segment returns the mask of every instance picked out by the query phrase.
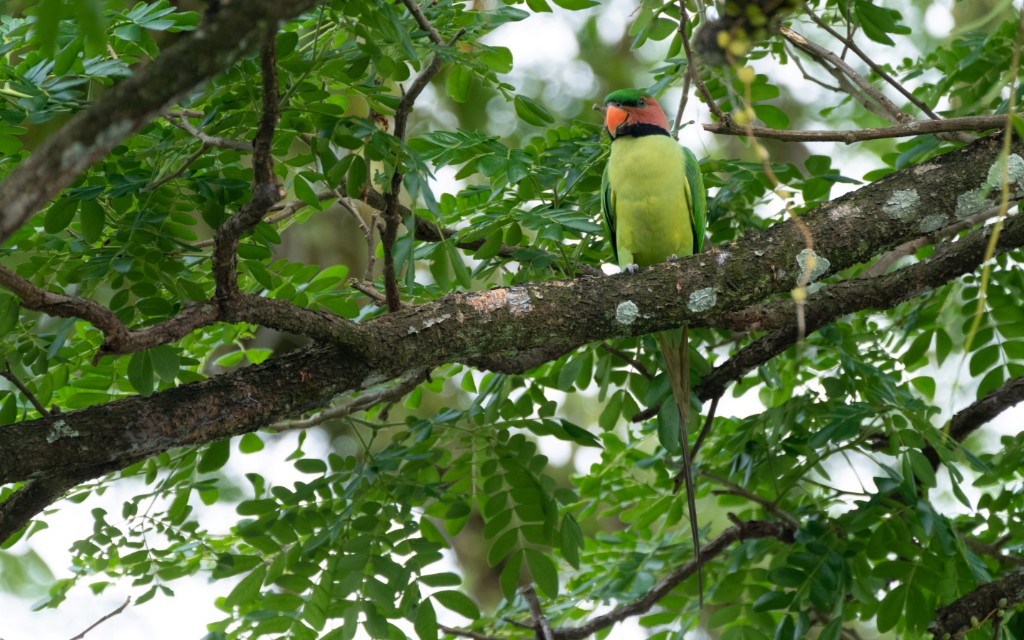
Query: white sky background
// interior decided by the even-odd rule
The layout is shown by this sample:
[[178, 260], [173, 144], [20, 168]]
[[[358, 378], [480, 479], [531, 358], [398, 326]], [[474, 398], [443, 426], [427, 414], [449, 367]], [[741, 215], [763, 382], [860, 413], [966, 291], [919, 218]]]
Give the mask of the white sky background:
[[[576, 41], [575, 30], [585, 16], [556, 9], [555, 13], [536, 15], [521, 23], [505, 25], [489, 37], [487, 43], [511, 48], [516, 66], [508, 80], [518, 86], [527, 75], [539, 75], [548, 81], [542, 101], [556, 111], [561, 96], [594, 94], [599, 86]], [[182, 579], [168, 584], [177, 594], [172, 599], [160, 595], [139, 607], [131, 606], [90, 633], [87, 638], [146, 638], [152, 640], [200, 638], [206, 634], [206, 624], [224, 617], [213, 605], [214, 598], [226, 596], [235, 582], [229, 579], [212, 582], [202, 577]], [[133, 587], [124, 580], [95, 597], [85, 585], [73, 589], [60, 608], [33, 613], [29, 610], [33, 600], [0, 593], [0, 640], [68, 640], [116, 608], [130, 595], [134, 600], [150, 587]], [[115, 524], [123, 502], [134, 494], [128, 483], [116, 483], [104, 496], [94, 497], [79, 505], [61, 503], [59, 511], [46, 519], [50, 526], [29, 542], [21, 541], [8, 552], [22, 554], [30, 544], [58, 577], [65, 577], [70, 563], [69, 545], [92, 529], [91, 508], [104, 507]], [[277, 484], [288, 484], [299, 475], [284, 460], [294, 448], [295, 433], [267, 439], [267, 447], [257, 455], [233, 455], [225, 471], [239, 476], [248, 471], [258, 471]], [[948, 396], [940, 389], [954, 380], [967, 378], [965, 366], [953, 357], [934, 375], [939, 385], [944, 419], [974, 399], [973, 381]], [[598, 25], [601, 38], [610, 46], [618, 42], [630, 23], [637, 3], [632, 0], [610, 0], [603, 9]], [[849, 146], [819, 142], [810, 146], [812, 153], [832, 156], [845, 175], [859, 177], [872, 168]], [[791, 94], [809, 104], [831, 99], [829, 92], [788, 73], [772, 75], [783, 85], [800, 84]], [[996, 447], [998, 434], [1017, 432], [1024, 416], [1023, 407], [1006, 412], [986, 428], [989, 451]], [[926, 13], [925, 26], [934, 34], [947, 34], [952, 24], [949, 12], [953, 0], [932, 3]], [[199, 507], [203, 529], [225, 529], [235, 518], [232, 506]], [[724, 397], [718, 414], [744, 416], [762, 410], [754, 392], [740, 398]], [[714, 140], [697, 125], [685, 128], [681, 141], [701, 156], [715, 152]], [[551, 438], [543, 438], [542, 449], [557, 464], [572, 454], [567, 444]], [[691, 96], [683, 121], [711, 122], [703, 103]], [[492, 122], [498, 126], [515, 118], [511, 106], [503, 103], [487, 105]], [[649, 44], [640, 55], [640, 65], [657, 66], [667, 42]], [[581, 474], [597, 459], [594, 451], [579, 449], [573, 462]], [[847, 470], [832, 477], [835, 485], [859, 490], [856, 477]], [[633, 624], [617, 626], [615, 638], [645, 637], [645, 633]], [[307, 451], [328, 447], [326, 440], [313, 429], [305, 447]], [[438, 191], [455, 191], [451, 171], [440, 171]], [[662, 101], [672, 118], [679, 96], [679, 88], [669, 91]], [[442, 623], [458, 626], [461, 618], [438, 607]], [[755, 65], [761, 73], [772, 73], [771, 64], [761, 60]], [[838, 184], [834, 196], [853, 186]], [[869, 468], [860, 474], [867, 481], [873, 474]], [[902, 11], [913, 11], [899, 2]], [[650, 77], [637, 79], [640, 85]]]

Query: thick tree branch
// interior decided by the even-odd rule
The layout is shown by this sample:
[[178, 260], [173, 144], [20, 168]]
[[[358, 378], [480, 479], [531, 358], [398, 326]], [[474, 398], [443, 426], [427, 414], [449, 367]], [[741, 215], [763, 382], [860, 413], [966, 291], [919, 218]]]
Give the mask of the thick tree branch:
[[[424, 370], [448, 363], [549, 349], [554, 341], [563, 351], [590, 342], [649, 333], [685, 324], [692, 327], [723, 326], [739, 311], [770, 296], [793, 289], [801, 275], [804, 236], [791, 220], [722, 247], [715, 253], [691, 256], [676, 263], [656, 265], [634, 274], [536, 283], [477, 292], [459, 293], [355, 325], [328, 314], [299, 309], [284, 301], [243, 296], [232, 300], [222, 312], [228, 321], [245, 321], [311, 336], [328, 346], [310, 347], [240, 370], [151, 395], [0, 427], [0, 484], [52, 476], [82, 482], [175, 447], [195, 445], [246, 433], [323, 406], [336, 395], [377, 386], [413, 370]], [[922, 234], [922, 227], [946, 224], [991, 206], [976, 192], [986, 181], [1000, 150], [1001, 139], [993, 136], [888, 176], [804, 215], [803, 222], [814, 236], [821, 276], [851, 267]], [[6, 507], [0, 517], [0, 540], [15, 531], [45, 505], [36, 503], [37, 510]], [[1015, 238], [1021, 229], [1015, 219], [1005, 226], [1001, 246]], [[1012, 153], [1024, 154], [1024, 145], [1015, 140]], [[970, 236], [949, 246], [969, 242]], [[898, 200], [900, 207], [884, 206]]]
[[[1008, 409], [1024, 401], [1024, 378], [1015, 378], [1005, 383], [1002, 387], [991, 392], [955, 414], [951, 419], [948, 430], [948, 435], [952, 442], [961, 443], [975, 431], [983, 426]], [[929, 445], [922, 452], [934, 468], [938, 467], [940, 460], [939, 455], [935, 448]]]
[[829, 131], [801, 130], [783, 130], [754, 126], [740, 126], [729, 120], [702, 125], [706, 131], [717, 134], [740, 136], [749, 136], [793, 142], [815, 142], [830, 141], [850, 144], [861, 141], [922, 135], [959, 131], [983, 131], [1004, 127], [1008, 119], [1005, 115], [974, 116], [936, 120], [914, 120], [887, 127]]
[[951, 638], [960, 637], [1002, 610], [1015, 606], [1024, 600], [1024, 568], [1016, 568], [1008, 571], [999, 579], [981, 586], [957, 600], [938, 609], [934, 621], [928, 627], [934, 638]]
[[[695, 561], [691, 561], [675, 570], [663, 579], [641, 598], [592, 619], [585, 624], [575, 628], [553, 628], [553, 636], [560, 640], [581, 640], [626, 619], [647, 613], [661, 599], [687, 578], [696, 573], [698, 567]], [[785, 544], [792, 544], [795, 531], [789, 526], [780, 522], [756, 521], [734, 521], [737, 525], [727, 529], [703, 548], [701, 553], [702, 559], [706, 562], [722, 554], [732, 543], [765, 538], [776, 538]]]
[[212, 14], [195, 30], [180, 39], [154, 60], [117, 85], [43, 143], [0, 184], [0, 241], [6, 241], [13, 232], [93, 163], [130, 135], [145, 125], [163, 109], [191, 89], [229, 67], [257, 44], [268, 29], [283, 20], [295, 17], [314, 6], [314, 0], [279, 1], [275, 0], [249, 0], [245, 2], [225, 3], [220, 10]]
[[[960, 276], [974, 271], [982, 264], [992, 227], [985, 227], [957, 241], [940, 245], [932, 256], [926, 260], [898, 271], [873, 278], [858, 278], [830, 285], [809, 296], [805, 304], [806, 327], [809, 333], [857, 310], [890, 308]], [[784, 300], [739, 311], [723, 319], [727, 325], [752, 330], [771, 330], [770, 334], [745, 347], [702, 379], [694, 389], [700, 398], [705, 399], [721, 394], [727, 385], [795, 344], [798, 336], [794, 320], [795, 304], [792, 300]], [[1017, 216], [1009, 220], [999, 239], [998, 254], [1024, 246], [1024, 217]]]

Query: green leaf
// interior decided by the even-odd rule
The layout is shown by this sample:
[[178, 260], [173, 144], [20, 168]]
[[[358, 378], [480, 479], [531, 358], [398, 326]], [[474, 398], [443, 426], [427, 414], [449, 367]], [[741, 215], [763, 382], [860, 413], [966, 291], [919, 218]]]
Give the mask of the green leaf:
[[154, 372], [150, 356], [148, 352], [140, 352], [132, 355], [129, 361], [127, 369], [127, 377], [129, 382], [135, 390], [135, 391], [144, 396], [148, 396], [152, 394], [154, 390]]
[[470, 71], [461, 65], [453, 65], [449, 67], [445, 85], [446, 94], [456, 102], [461, 103], [465, 103], [468, 99], [473, 77]]
[[514, 99], [515, 110], [518, 116], [527, 123], [539, 126], [544, 126], [554, 122], [554, 118], [549, 111], [538, 103], [527, 96], [517, 95]]
[[757, 118], [763, 122], [769, 127], [775, 129], [788, 129], [790, 124], [789, 116], [779, 108], [770, 104], [756, 104], [753, 108]]
[[533, 549], [527, 548], [525, 554], [527, 565], [533, 578], [541, 592], [548, 597], [553, 599], [558, 596], [559, 586], [559, 580], [557, 568], [554, 562], [547, 556]]
[[414, 628], [418, 636], [422, 640], [436, 640], [438, 637], [438, 624], [435, 610], [429, 599], [425, 599], [417, 606], [414, 622]]
[[261, 564], [257, 566], [254, 570], [242, 579], [231, 591], [225, 599], [225, 605], [229, 607], [233, 607], [247, 604], [255, 600], [260, 595], [260, 591], [266, 576], [266, 566]]
[[58, 200], [48, 208], [44, 218], [44, 230], [48, 233], [54, 234], [66, 229], [73, 219], [80, 201], [66, 197]]
[[211, 473], [218, 470], [223, 467], [226, 463], [230, 456], [230, 442], [227, 438], [213, 443], [208, 446], [199, 461], [196, 468], [199, 473]]
[[444, 607], [467, 618], [474, 620], [480, 618], [480, 612], [478, 607], [475, 602], [462, 592], [453, 590], [443, 590], [434, 593], [431, 597]]

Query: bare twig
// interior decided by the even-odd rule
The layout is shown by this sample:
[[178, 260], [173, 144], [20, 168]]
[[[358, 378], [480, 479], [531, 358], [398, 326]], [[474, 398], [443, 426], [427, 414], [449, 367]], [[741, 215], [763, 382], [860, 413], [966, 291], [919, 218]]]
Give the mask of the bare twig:
[[689, 19], [684, 0], [678, 0], [680, 21], [679, 31], [687, 59], [687, 72], [693, 83], [701, 93], [709, 109], [718, 121], [729, 121], [729, 116], [722, 111], [713, 98], [710, 92], [698, 73], [696, 61], [686, 29]]
[[130, 603], [130, 596], [119, 607], [102, 617], [79, 634], [69, 640], [82, 640], [86, 634], [97, 627], [104, 622], [117, 615], [123, 612]]
[[373, 300], [378, 305], [386, 305], [386, 297], [376, 289], [372, 282], [367, 280], [361, 281], [354, 279], [350, 279], [350, 286]]
[[982, 131], [1004, 127], [1008, 121], [1005, 115], [971, 116], [938, 120], [910, 120], [894, 126], [848, 130], [784, 130], [753, 126], [740, 126], [730, 121], [716, 122], [702, 125], [706, 131], [717, 134], [741, 136], [749, 136], [795, 142], [842, 142], [848, 144], [868, 140], [904, 137], [959, 131]]
[[[190, 112], [169, 112], [167, 119], [171, 124], [180, 128], [189, 133], [201, 142], [204, 146], [221, 148], [246, 152], [252, 152], [252, 145], [242, 141], [208, 135], [204, 133], [188, 121], [185, 114]], [[203, 113], [199, 112], [199, 116], [190, 116], [193, 117], [203, 117]], [[175, 114], [181, 113], [180, 117]]]
[[966, 545], [975, 553], [987, 555], [999, 561], [1019, 566], [1024, 566], [1024, 557], [1017, 555], [1007, 554], [1003, 554], [1002, 551], [1006, 544], [1013, 539], [1012, 534], [1006, 534], [994, 542], [990, 543], [984, 543], [974, 538], [963, 536]]
[[10, 365], [9, 361], [5, 361], [5, 366], [4, 370], [0, 370], [0, 376], [6, 379], [10, 382], [24, 395], [41, 416], [49, 416], [50, 412], [43, 406], [32, 392], [14, 373]]
[[481, 633], [465, 630], [449, 627], [439, 623], [438, 628], [442, 631], [447, 634], [465, 638], [469, 638], [472, 640], [505, 640], [495, 636], [489, 636]]
[[189, 166], [203, 154], [209, 147], [206, 143], [202, 143], [199, 148], [186, 159], [178, 169], [141, 188], [139, 193], [147, 193], [157, 189], [171, 181], [176, 179], [185, 173]]
[[713, 423], [721, 397], [720, 395], [716, 395], [712, 399], [710, 407], [703, 426], [693, 446], [691, 459], [695, 459], [704, 441], [709, 434], [712, 427]]
[[913, 119], [910, 115], [905, 113], [886, 96], [841, 58], [834, 53], [812, 42], [800, 34], [785, 26], [780, 26], [779, 31], [787, 40], [819, 61], [828, 62], [825, 67], [831, 71], [837, 70], [854, 83], [861, 92], [883, 108], [889, 120], [898, 123], [905, 123]]
[[727, 488], [723, 493], [727, 493], [745, 498], [762, 506], [769, 512], [777, 516], [794, 530], [800, 529], [800, 524], [797, 519], [786, 511], [780, 508], [776, 503], [749, 491], [737, 484], [725, 478], [721, 477], [702, 469], [698, 473]]
[[[396, 270], [394, 263], [393, 247], [402, 221], [398, 201], [403, 175], [400, 166], [397, 165], [391, 177], [390, 187], [384, 198], [383, 216], [385, 227], [382, 239], [384, 258], [384, 276], [386, 296], [389, 310], [395, 312], [401, 307]], [[408, 120], [417, 98], [441, 68], [442, 60], [439, 50], [433, 56], [430, 62], [415, 79], [409, 89], [403, 93], [395, 112], [393, 135], [401, 142], [405, 142]], [[436, 45], [451, 46], [466, 32], [462, 29], [447, 43], [443, 43], [439, 34], [429, 23], [413, 0], [402, 0], [410, 12]]]
[[804, 2], [804, 10], [812, 21], [842, 43], [848, 49], [853, 52], [859, 57], [880, 77], [892, 86], [909, 100], [931, 119], [936, 120], [941, 119], [929, 106], [915, 96], [900, 83], [889, 75], [857, 46], [851, 37], [845, 37], [836, 31], [827, 23], [818, 16], [808, 4]]
[[276, 29], [269, 29], [260, 50], [263, 96], [263, 113], [253, 143], [253, 176], [252, 199], [240, 208], [238, 212], [219, 226], [214, 235], [213, 267], [217, 300], [224, 300], [238, 297], [240, 293], [237, 280], [237, 250], [242, 234], [259, 223], [270, 208], [280, 200], [283, 195], [274, 175], [272, 146], [275, 129], [280, 116], [278, 81], [275, 52], [276, 48]]
[[601, 349], [625, 362], [633, 367], [640, 375], [649, 380], [653, 380], [654, 376], [641, 362], [634, 358], [624, 351], [613, 346], [607, 343], [601, 343]]
[[530, 610], [534, 628], [537, 634], [538, 640], [554, 640], [554, 638], [550, 624], [543, 612], [541, 604], [533, 587], [529, 586], [522, 590], [522, 594], [527, 603]]
[[393, 385], [382, 388], [376, 391], [365, 393], [342, 404], [326, 409], [306, 418], [278, 422], [270, 427], [275, 432], [304, 429], [319, 425], [329, 420], [341, 418], [373, 407], [379, 404], [393, 402], [401, 398], [413, 390], [429, 376], [429, 370], [408, 373]]

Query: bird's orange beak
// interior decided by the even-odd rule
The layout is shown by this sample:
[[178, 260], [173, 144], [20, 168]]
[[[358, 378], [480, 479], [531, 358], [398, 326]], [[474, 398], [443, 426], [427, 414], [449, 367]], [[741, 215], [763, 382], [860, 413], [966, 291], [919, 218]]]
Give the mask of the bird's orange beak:
[[611, 104], [607, 106], [605, 113], [605, 125], [611, 137], [615, 137], [619, 128], [627, 122], [629, 115], [627, 111], [620, 107]]

